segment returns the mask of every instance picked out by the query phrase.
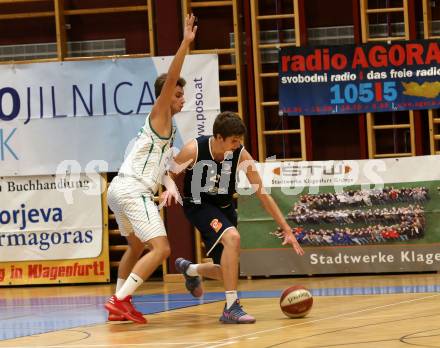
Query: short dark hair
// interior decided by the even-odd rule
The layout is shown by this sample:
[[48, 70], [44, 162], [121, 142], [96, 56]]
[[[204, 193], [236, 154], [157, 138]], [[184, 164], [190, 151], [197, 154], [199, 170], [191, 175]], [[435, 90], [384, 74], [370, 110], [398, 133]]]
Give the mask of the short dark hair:
[[[159, 75], [156, 79], [154, 85], [155, 90], [155, 94], [156, 98], [159, 97], [166, 79], [167, 78], [167, 74], [166, 73]], [[186, 80], [180, 77], [179, 78], [177, 81], [176, 86], [179, 86], [183, 88], [186, 84]]]
[[218, 134], [224, 139], [231, 136], [244, 136], [246, 133], [246, 127], [243, 122], [241, 118], [235, 113], [230, 111], [226, 111], [219, 114], [216, 118], [214, 122], [213, 129], [213, 134], [215, 138]]

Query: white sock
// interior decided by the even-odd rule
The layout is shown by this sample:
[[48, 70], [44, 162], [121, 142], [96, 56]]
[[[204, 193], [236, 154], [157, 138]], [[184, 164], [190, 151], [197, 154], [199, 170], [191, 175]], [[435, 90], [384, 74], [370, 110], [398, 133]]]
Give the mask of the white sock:
[[198, 264], [191, 264], [188, 268], [185, 273], [189, 276], [198, 276], [199, 274], [197, 270], [198, 266]]
[[225, 292], [226, 300], [226, 306], [228, 310], [234, 303], [238, 298], [237, 291], [238, 290], [230, 290], [232, 291], [227, 291]]
[[116, 293], [116, 297], [120, 300], [121, 300], [134, 293], [137, 288], [143, 283], [143, 279], [136, 274], [135, 273], [131, 273], [124, 283], [122, 287]]
[[117, 279], [116, 288], [116, 292], [117, 292], [121, 289], [123, 285], [126, 280], [121, 278], [119, 278]]

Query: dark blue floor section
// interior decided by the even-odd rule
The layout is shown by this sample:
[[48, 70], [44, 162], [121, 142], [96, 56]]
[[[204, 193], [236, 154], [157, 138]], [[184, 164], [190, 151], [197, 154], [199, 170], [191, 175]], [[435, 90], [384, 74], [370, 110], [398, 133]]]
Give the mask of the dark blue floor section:
[[[47, 298], [0, 300], [0, 340], [4, 340], [93, 324], [100, 324], [107, 321], [107, 313], [103, 307], [106, 297], [101, 296], [89, 297], [82, 297], [67, 297]], [[145, 314], [150, 314], [225, 300], [223, 292], [206, 293], [198, 300], [187, 294], [158, 294], [134, 296], [133, 300], [138, 310]], [[313, 296], [372, 295], [379, 294], [418, 293], [427, 293], [440, 292], [440, 285], [421, 285], [415, 286], [366, 287], [352, 288], [332, 288], [310, 289]], [[239, 292], [239, 298], [278, 298], [282, 291], [247, 291]]]

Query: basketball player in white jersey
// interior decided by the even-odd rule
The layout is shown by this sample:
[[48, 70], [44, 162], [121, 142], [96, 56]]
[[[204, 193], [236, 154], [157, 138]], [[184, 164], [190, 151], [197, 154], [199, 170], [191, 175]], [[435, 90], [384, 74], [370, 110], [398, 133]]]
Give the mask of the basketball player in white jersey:
[[[108, 203], [116, 218], [121, 235], [127, 237], [128, 247], [119, 263], [116, 293], [106, 302], [105, 307], [109, 312], [109, 320], [129, 320], [139, 323], [146, 323], [146, 318], [132, 306], [131, 297], [136, 290], [170, 254], [170, 249], [164, 225], [154, 201], [154, 195], [158, 189], [165, 171], [166, 155], [171, 146], [174, 133], [171, 118], [183, 108], [185, 79], [180, 78], [180, 73], [189, 44], [194, 40], [197, 29], [194, 25], [195, 17], [191, 14], [186, 17], [182, 43], [172, 61], [167, 74], [160, 75], [155, 82], [155, 91], [157, 99], [141, 130], [131, 151], [124, 161], [117, 176], [111, 182], [108, 192]], [[147, 242], [150, 251], [141, 257]]]

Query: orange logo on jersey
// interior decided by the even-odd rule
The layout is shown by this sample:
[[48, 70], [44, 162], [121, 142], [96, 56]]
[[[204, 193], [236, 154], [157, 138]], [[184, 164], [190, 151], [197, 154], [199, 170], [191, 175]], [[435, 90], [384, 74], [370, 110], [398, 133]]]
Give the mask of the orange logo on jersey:
[[216, 233], [221, 229], [222, 225], [222, 223], [217, 219], [213, 219], [210, 224], [210, 225]]

